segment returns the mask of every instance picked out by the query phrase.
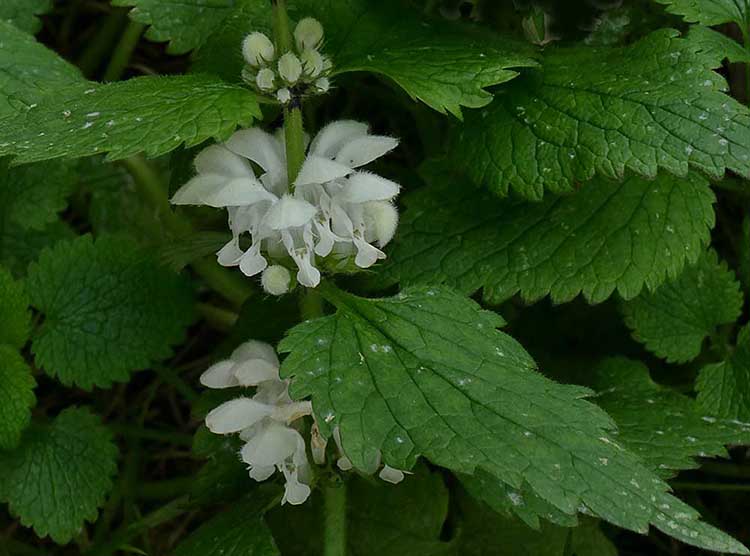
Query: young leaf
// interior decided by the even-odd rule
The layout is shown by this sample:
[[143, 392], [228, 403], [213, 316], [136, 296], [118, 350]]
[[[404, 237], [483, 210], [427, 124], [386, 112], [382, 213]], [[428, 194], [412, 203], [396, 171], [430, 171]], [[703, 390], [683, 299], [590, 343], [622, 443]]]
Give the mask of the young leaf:
[[80, 530], [85, 521], [95, 521], [98, 509], [112, 486], [112, 478], [116, 471], [117, 449], [112, 441], [111, 434], [89, 410], [81, 408], [70, 408], [63, 411], [49, 424], [32, 426], [24, 435], [18, 448], [10, 452], [0, 452], [0, 500], [8, 503], [12, 513], [20, 518], [22, 524], [33, 528], [39, 537], [49, 536], [56, 542], [62, 544], [69, 542]]
[[713, 250], [708, 250], [696, 264], [685, 269], [676, 280], [664, 284], [653, 292], [646, 292], [622, 305], [626, 324], [633, 332], [633, 337], [658, 356], [664, 358], [669, 362], [684, 362], [692, 360], [700, 354], [702, 343], [719, 325], [734, 322], [740, 315], [743, 297], [734, 274]]
[[381, 284], [444, 283], [470, 294], [483, 286], [485, 299], [496, 304], [519, 292], [525, 300], [535, 300], [549, 294], [554, 302], [568, 302], [581, 292], [589, 302], [598, 303], [608, 298], [615, 289], [627, 300], [639, 294], [645, 285], [652, 289], [680, 272], [686, 263], [695, 261], [708, 241], [714, 218], [712, 207], [714, 196], [703, 178], [691, 175], [684, 180], [661, 174], [654, 182], [631, 176], [621, 183], [599, 178], [586, 184], [576, 194], [556, 198], [549, 196], [537, 204], [498, 199], [494, 195], [459, 186], [446, 173], [442, 178], [431, 172], [430, 186], [406, 198], [407, 210], [400, 226], [396, 245], [376, 281]]
[[[145, 35], [147, 39], [155, 41], [170, 41], [166, 51], [171, 54], [183, 54], [198, 47], [219, 29], [226, 18], [233, 14], [238, 3], [234, 0], [114, 0], [112, 5], [119, 6], [133, 7], [129, 14], [133, 20], [150, 26]], [[266, 9], [271, 10], [270, 6], [266, 5]], [[240, 49], [238, 44], [235, 48]]]
[[263, 507], [268, 501], [254, 497], [239, 503], [235, 503], [232, 507], [217, 515], [203, 525], [181, 543], [174, 551], [174, 556], [276, 556], [280, 555], [270, 531], [264, 522], [262, 513]]
[[666, 5], [668, 12], [681, 16], [690, 23], [700, 23], [707, 26], [712, 26], [730, 22], [735, 22], [742, 27], [747, 25], [750, 14], [747, 3], [743, 0], [655, 0], [661, 4]]
[[680, 470], [698, 468], [695, 457], [727, 457], [724, 445], [737, 444], [750, 444], [750, 425], [712, 418], [701, 413], [694, 400], [653, 382], [645, 365], [640, 362], [619, 357], [605, 360], [597, 366], [595, 376], [595, 387], [602, 392], [596, 401], [615, 421], [618, 427], [617, 438], [627, 448], [641, 457], [645, 463], [663, 477], [672, 477]]
[[0, 118], [0, 135], [9, 141], [0, 144], [0, 155], [15, 155], [15, 162], [29, 162], [61, 157], [74, 158], [108, 152], [108, 160], [120, 159], [142, 152], [153, 157], [169, 152], [182, 144], [196, 145], [210, 138], [223, 139], [230, 135], [237, 125], [248, 125], [261, 114], [253, 93], [245, 88], [227, 84], [207, 76], [142, 77], [106, 84], [87, 82], [62, 88], [38, 99], [36, 105], [9, 117]]
[[19, 443], [22, 431], [27, 427], [31, 418], [31, 409], [36, 401], [33, 390], [36, 385], [31, 370], [15, 348], [4, 344], [0, 344], [0, 451], [14, 449]]
[[49, 224], [57, 220], [57, 214], [67, 206], [67, 198], [73, 191], [76, 185], [76, 174], [72, 164], [55, 161], [10, 168], [6, 160], [0, 160], [0, 232], [7, 226], [19, 226], [24, 229], [42, 230]]
[[589, 180], [597, 173], [610, 178], [621, 179], [627, 170], [653, 179], [660, 168], [679, 176], [686, 176], [689, 168], [698, 169], [713, 177], [721, 177], [727, 168], [746, 176], [750, 174], [750, 113], [747, 108], [722, 92], [726, 87], [725, 80], [711, 69], [712, 64], [695, 43], [678, 37], [676, 31], [660, 30], [629, 46], [621, 48], [571, 47], [550, 50], [539, 71], [531, 71], [507, 85], [490, 106], [467, 117], [465, 126], [456, 127], [448, 151], [449, 162], [464, 171], [474, 182], [484, 184], [498, 194], [506, 195], [510, 189], [528, 198], [540, 199], [545, 191], [562, 192], [571, 190], [576, 182]]
[[114, 382], [127, 381], [131, 371], [146, 368], [153, 361], [168, 357], [171, 353], [170, 346], [180, 341], [192, 317], [192, 296], [189, 284], [183, 279], [157, 264], [153, 257], [136, 246], [131, 240], [102, 236], [95, 242], [87, 235], [74, 240], [58, 243], [54, 248], [43, 252], [38, 262], [32, 264], [29, 271], [28, 284], [32, 305], [44, 314], [45, 321], [33, 340], [32, 348], [37, 365], [66, 385], [75, 384], [85, 389], [110, 386]]
[[289, 353], [282, 366], [282, 377], [293, 377], [292, 394], [295, 399], [310, 395], [322, 435], [330, 436], [333, 427], [338, 425], [344, 450], [356, 468], [367, 469], [380, 449], [384, 461], [393, 467], [409, 470], [420, 456], [461, 474], [485, 472], [516, 489], [527, 483], [538, 496], [571, 516], [582, 508], [619, 526], [646, 533], [649, 523], [682, 541], [709, 549], [747, 554], [747, 549], [723, 533], [699, 521], [697, 512], [667, 493], [668, 487], [609, 436], [615, 425], [603, 411], [583, 399], [591, 392], [585, 388], [554, 383], [535, 371], [535, 362], [515, 340], [495, 329], [504, 322], [497, 314], [482, 310], [476, 303], [449, 290], [434, 288], [414, 288], [388, 299], [365, 299], [346, 294], [324, 283], [320, 287], [325, 297], [339, 308], [337, 314], [297, 325], [278, 348]]
[[[0, 120], [19, 112], [23, 113], [36, 107], [38, 100], [51, 91], [55, 92], [61, 87], [79, 82], [83, 82], [83, 78], [76, 67], [62, 59], [59, 55], [40, 44], [30, 35], [4, 21], [0, 21], [0, 35], [3, 39], [0, 43]], [[3, 134], [0, 143], [0, 149], [7, 148], [5, 141], [10, 136]]]
[[696, 383], [696, 388], [698, 392], [698, 402], [705, 412], [713, 416], [750, 422], [750, 326], [745, 326], [740, 332], [737, 338], [737, 345], [733, 354], [723, 362], [706, 366], [701, 370]]
[[[365, 71], [381, 75], [392, 80], [414, 99], [421, 101], [441, 113], [450, 113], [460, 118], [462, 106], [472, 108], [484, 106], [493, 99], [488, 87], [508, 81], [517, 75], [517, 68], [536, 66], [534, 49], [529, 45], [514, 41], [476, 27], [463, 26], [437, 19], [428, 19], [414, 9], [396, 0], [373, 2], [366, 0], [298, 0], [290, 4], [296, 19], [312, 15], [323, 24], [326, 35], [324, 52], [332, 58], [334, 74]], [[252, 30], [264, 29], [269, 24], [265, 2], [242, 2], [235, 15], [227, 19], [221, 30], [196, 55], [198, 70], [217, 73], [229, 81], [238, 80], [243, 63], [238, 46], [243, 37]]]
[[0, 4], [0, 21], [4, 21], [11, 24], [28, 33], [37, 33], [41, 28], [41, 22], [38, 16], [48, 12], [52, 6], [52, 0], [3, 0]]
[[0, 316], [0, 344], [4, 344], [21, 349], [27, 341], [31, 325], [31, 316], [28, 309], [29, 299], [23, 284], [14, 280], [8, 271], [0, 266]]

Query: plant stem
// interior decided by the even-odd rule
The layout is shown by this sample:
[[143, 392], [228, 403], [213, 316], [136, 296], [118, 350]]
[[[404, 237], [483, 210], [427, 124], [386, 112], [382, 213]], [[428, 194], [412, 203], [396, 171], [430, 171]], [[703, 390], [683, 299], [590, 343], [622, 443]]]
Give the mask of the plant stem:
[[300, 99], [296, 95], [284, 109], [284, 123], [287, 163], [287, 172], [289, 183], [290, 192], [294, 191], [294, 183], [304, 162], [305, 156], [303, 121]]
[[292, 36], [290, 24], [286, 6], [286, 0], [272, 0], [274, 13], [274, 35], [276, 48], [281, 55], [292, 50]]
[[347, 528], [346, 511], [347, 507], [346, 498], [346, 484], [342, 481], [336, 484], [330, 484], [325, 487], [323, 492], [324, 498], [325, 519], [324, 532], [324, 556], [346, 556], [347, 550]]
[[197, 306], [197, 310], [203, 317], [210, 326], [220, 331], [227, 332], [235, 325], [238, 319], [238, 314], [229, 310], [206, 303], [199, 303]]
[[159, 377], [164, 383], [169, 385], [176, 389], [187, 401], [192, 402], [196, 401], [199, 397], [199, 394], [173, 370], [161, 365], [154, 366], [154, 370]]
[[[177, 237], [186, 236], [192, 232], [192, 227], [188, 221], [172, 211], [167, 197], [167, 193], [162, 178], [146, 160], [141, 154], [121, 161], [122, 165], [128, 170], [134, 180], [137, 192], [144, 200], [156, 209], [160, 220], [170, 234]], [[252, 290], [246, 281], [238, 275], [219, 266], [215, 262], [208, 259], [200, 259], [191, 263], [193, 269], [208, 285], [212, 289], [237, 306], [241, 306], [252, 294]]]
[[122, 436], [162, 442], [175, 445], [192, 446], [193, 440], [191, 435], [174, 431], [166, 430], [145, 429], [140, 426], [114, 423], [108, 425], [115, 433]]
[[142, 23], [131, 20], [122, 35], [117, 45], [103, 76], [104, 82], [119, 80], [122, 76], [139, 41], [145, 27]]
[[86, 48], [77, 60], [77, 64], [84, 75], [90, 78], [94, 76], [98, 69], [102, 64], [102, 60], [114, 45], [121, 29], [127, 19], [127, 10], [113, 10], [111, 14], [108, 16], [95, 35], [88, 43]]

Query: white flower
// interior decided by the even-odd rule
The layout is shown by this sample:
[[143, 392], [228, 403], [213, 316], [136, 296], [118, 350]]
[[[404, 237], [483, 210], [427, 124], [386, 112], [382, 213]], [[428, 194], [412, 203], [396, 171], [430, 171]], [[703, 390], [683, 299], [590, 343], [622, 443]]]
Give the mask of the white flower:
[[275, 75], [274, 71], [269, 68], [262, 68], [258, 73], [256, 77], [256, 83], [259, 89], [266, 92], [274, 90], [274, 83], [276, 75]]
[[322, 41], [324, 32], [321, 23], [314, 18], [308, 17], [299, 21], [295, 28], [294, 33], [295, 42], [299, 51], [303, 51], [309, 49], [317, 49], [320, 45]]
[[295, 402], [288, 395], [288, 381], [279, 379], [279, 362], [273, 347], [262, 342], [250, 341], [238, 347], [229, 359], [215, 364], [200, 377], [204, 385], [215, 388], [225, 388], [235, 386], [258, 386], [254, 397], [240, 397], [229, 401], [216, 408], [206, 416], [206, 425], [209, 430], [217, 434], [239, 433], [245, 444], [240, 453], [241, 458], [248, 466], [250, 476], [257, 481], [267, 480], [278, 469], [286, 479], [285, 493], [282, 503], [299, 504], [304, 502], [310, 494], [310, 488], [307, 483], [311, 477], [303, 437], [290, 425], [295, 421], [313, 413], [310, 401]]
[[[412, 473], [394, 468], [385, 463], [379, 473], [379, 477], [385, 481], [393, 484], [397, 484], [404, 480], [406, 474]], [[345, 455], [342, 445], [339, 426], [333, 428], [333, 436], [340, 455], [336, 465], [343, 471], [350, 471], [353, 467], [351, 460]], [[381, 464], [381, 454], [379, 450], [374, 450], [372, 456], [367, 462], [365, 472], [371, 474], [377, 471]]]
[[265, 34], [258, 32], [254, 32], [247, 35], [243, 41], [242, 48], [243, 56], [248, 64], [256, 67], [265, 63], [273, 60], [275, 56], [275, 51], [274, 46], [270, 39]]
[[295, 84], [299, 79], [302, 73], [302, 64], [297, 56], [293, 53], [287, 52], [279, 58], [278, 65], [278, 70], [279, 74], [285, 81], [291, 85]]
[[[268, 257], [275, 262], [289, 256], [298, 267], [297, 281], [308, 288], [317, 286], [321, 277], [317, 259], [331, 255], [339, 259], [352, 259], [359, 268], [367, 268], [386, 256], [381, 249], [393, 238], [398, 222], [398, 214], [392, 203], [400, 190], [397, 183], [359, 169], [394, 149], [399, 142], [394, 138], [369, 134], [367, 124], [345, 120], [331, 123], [320, 131], [311, 143], [306, 157], [293, 188], [288, 184], [285, 147], [282, 130], [273, 135], [256, 128], [237, 131], [225, 144], [209, 147], [199, 154], [195, 163], [198, 174], [177, 192], [171, 201], [177, 204], [202, 204], [227, 208], [232, 238], [217, 254], [219, 263], [225, 266], [237, 266], [248, 276], [259, 274], [268, 267]], [[241, 240], [246, 233], [250, 235], [250, 247], [242, 247]], [[254, 173], [250, 160], [263, 170], [258, 177]]]

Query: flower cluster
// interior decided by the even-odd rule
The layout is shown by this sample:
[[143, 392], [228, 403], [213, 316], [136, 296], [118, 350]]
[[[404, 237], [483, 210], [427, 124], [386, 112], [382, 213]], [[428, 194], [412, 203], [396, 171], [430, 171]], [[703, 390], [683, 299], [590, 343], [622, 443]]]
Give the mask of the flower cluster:
[[[296, 280], [305, 287], [317, 287], [321, 277], [318, 263], [329, 261], [334, 268], [346, 267], [351, 261], [358, 268], [367, 268], [386, 256], [381, 250], [394, 236], [399, 216], [393, 202], [399, 191], [398, 183], [358, 169], [394, 149], [398, 143], [393, 137], [370, 135], [367, 124], [344, 120], [330, 123], [310, 142], [306, 158], [291, 188], [288, 180], [283, 129], [272, 135], [258, 128], [236, 131], [225, 143], [209, 146], [194, 159], [197, 175], [174, 194], [171, 203], [205, 205], [227, 209], [233, 239], [217, 253], [219, 263], [225, 266], [237, 266], [249, 277], [263, 272], [262, 282], [267, 292], [277, 295], [289, 291], [291, 278], [286, 268], [290, 260], [297, 266]], [[245, 248], [242, 241], [244, 234], [250, 234], [250, 245]], [[257, 177], [251, 161], [262, 170]], [[269, 259], [276, 264], [269, 266]]]
[[300, 432], [292, 426], [293, 422], [312, 413], [310, 401], [293, 402], [288, 393], [288, 381], [279, 379], [279, 362], [273, 346], [260, 342], [250, 341], [238, 347], [228, 360], [218, 362], [207, 370], [200, 379], [204, 386], [220, 389], [240, 386], [244, 387], [257, 386], [254, 397], [240, 397], [224, 403], [209, 413], [205, 421], [210, 431], [219, 434], [239, 433], [245, 444], [240, 453], [242, 460], [248, 465], [250, 476], [257, 481], [266, 480], [277, 470], [283, 473], [286, 481], [285, 492], [282, 503], [301, 504], [310, 496], [310, 467], [307, 459], [304, 440]]
[[243, 56], [247, 64], [243, 71], [243, 79], [263, 94], [273, 94], [283, 105], [291, 101], [294, 92], [301, 93], [311, 90], [318, 93], [326, 93], [330, 86], [328, 75], [332, 67], [331, 61], [319, 51], [323, 41], [323, 27], [316, 19], [307, 17], [299, 21], [294, 30], [294, 51], [284, 53], [279, 56], [277, 50], [271, 40], [262, 32], [253, 32], [244, 39], [242, 47]]
[[[200, 381], [206, 387], [217, 389], [237, 387], [257, 387], [253, 397], [242, 396], [224, 403], [209, 413], [206, 418], [206, 425], [211, 432], [218, 434], [238, 433], [245, 444], [240, 453], [241, 460], [248, 465], [250, 477], [260, 482], [269, 479], [277, 470], [284, 475], [286, 483], [282, 503], [301, 504], [310, 496], [312, 473], [307, 457], [305, 442], [295, 423], [303, 417], [313, 415], [310, 401], [293, 402], [288, 393], [289, 380], [280, 380], [278, 357], [273, 347], [265, 343], [251, 340], [239, 346], [228, 359], [215, 364], [202, 374]], [[312, 426], [311, 452], [317, 464], [325, 463], [326, 442], [319, 437], [316, 426]], [[335, 427], [333, 434], [339, 457], [336, 464], [343, 471], [352, 470], [352, 464], [343, 451], [339, 429]], [[404, 478], [404, 471], [383, 465], [378, 477], [395, 485]], [[376, 473], [381, 466], [380, 453], [376, 451], [376, 456], [363, 472]]]

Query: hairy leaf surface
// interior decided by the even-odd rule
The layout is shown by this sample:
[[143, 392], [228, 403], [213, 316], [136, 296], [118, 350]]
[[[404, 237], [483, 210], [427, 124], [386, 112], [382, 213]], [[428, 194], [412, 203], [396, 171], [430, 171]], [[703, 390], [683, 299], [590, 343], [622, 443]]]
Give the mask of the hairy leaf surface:
[[581, 292], [588, 301], [595, 303], [605, 300], [616, 290], [626, 299], [639, 295], [644, 285], [651, 289], [679, 273], [687, 262], [696, 261], [707, 241], [714, 222], [712, 206], [714, 198], [705, 180], [693, 174], [682, 180], [662, 174], [653, 181], [631, 176], [621, 183], [599, 178], [585, 185], [574, 195], [548, 198], [537, 204], [499, 199], [432, 173], [427, 178], [430, 186], [406, 198], [407, 210], [400, 225], [396, 244], [376, 279], [381, 284], [445, 283], [468, 294], [484, 287], [484, 296], [491, 302], [500, 302], [519, 292], [525, 300], [535, 300], [549, 294], [555, 302], [569, 301]]
[[88, 409], [70, 408], [63, 411], [50, 424], [34, 425], [24, 434], [19, 448], [10, 452], [0, 452], [0, 467], [4, 470], [0, 477], [0, 500], [7, 502], [12, 513], [20, 518], [22, 524], [33, 528], [40, 537], [50, 536], [57, 543], [66, 544], [77, 534], [86, 521], [94, 521], [97, 517], [97, 509], [103, 502], [112, 485], [112, 478], [117, 468], [116, 463], [118, 452], [109, 432]]
[[289, 354], [282, 366], [282, 376], [293, 377], [292, 394], [295, 398], [310, 396], [322, 434], [329, 437], [334, 426], [339, 426], [344, 450], [356, 468], [367, 469], [380, 449], [384, 461], [395, 468], [410, 469], [420, 456], [459, 473], [487, 472], [497, 480], [519, 489], [526, 481], [536, 494], [562, 512], [573, 515], [581, 508], [625, 528], [646, 533], [650, 524], [686, 542], [715, 550], [748, 553], [742, 545], [698, 520], [698, 513], [667, 493], [668, 487], [609, 436], [615, 425], [603, 411], [583, 399], [591, 393], [585, 388], [554, 383], [536, 372], [534, 361], [516, 341], [496, 329], [504, 322], [497, 314], [481, 310], [474, 302], [443, 288], [414, 288], [388, 299], [362, 299], [322, 284], [323, 294], [339, 308], [337, 314], [297, 325], [278, 348]]
[[0, 4], [0, 21], [4, 21], [13, 25], [26, 32], [35, 33], [41, 29], [41, 22], [38, 16], [48, 12], [52, 6], [52, 0], [3, 0]]
[[31, 416], [31, 409], [36, 401], [33, 390], [36, 385], [31, 370], [23, 358], [14, 347], [4, 344], [0, 344], [0, 451], [14, 449], [19, 443], [22, 432], [30, 422]]
[[678, 176], [686, 176], [691, 167], [718, 179], [727, 169], [750, 176], [750, 113], [747, 108], [722, 92], [727, 88], [724, 79], [711, 70], [712, 65], [696, 43], [678, 37], [675, 31], [664, 30], [655, 32], [634, 44], [623, 48], [600, 48], [580, 47], [552, 49], [546, 57], [540, 70], [531, 70], [502, 89], [490, 106], [467, 116], [466, 125], [455, 129], [447, 155], [450, 162], [463, 170], [474, 182], [483, 184], [499, 194], [506, 195], [510, 189], [528, 198], [540, 199], [545, 191], [560, 192], [571, 190], [576, 182], [589, 180], [596, 174], [620, 180], [627, 170], [652, 178], [662, 169]]
[[696, 383], [699, 404], [709, 414], [724, 418], [750, 422], [750, 326], [745, 326], [738, 335], [736, 348], [729, 358], [723, 362], [706, 366], [701, 370]]
[[29, 305], [29, 298], [23, 284], [13, 279], [12, 275], [4, 268], [0, 266], [0, 344], [6, 344], [15, 348], [20, 348], [24, 346], [28, 338], [31, 326], [31, 315], [28, 309]]
[[676, 280], [664, 284], [653, 292], [645, 292], [629, 302], [623, 304], [625, 322], [633, 332], [633, 337], [658, 356], [670, 362], [686, 362], [698, 356], [704, 339], [712, 333], [719, 325], [734, 322], [740, 314], [743, 301], [743, 297], [734, 274], [723, 261], [720, 262], [715, 251], [709, 250], [695, 264], [685, 269]]
[[89, 235], [74, 240], [58, 243], [53, 249], [44, 251], [38, 262], [31, 265], [28, 281], [32, 304], [44, 314], [44, 323], [34, 338], [32, 348], [37, 365], [66, 385], [75, 384], [85, 389], [110, 386], [114, 382], [127, 381], [132, 371], [146, 368], [153, 361], [168, 357], [171, 353], [170, 346], [181, 340], [192, 317], [192, 296], [190, 286], [180, 277], [157, 264], [155, 258], [137, 247], [131, 240], [102, 236], [94, 243]]
[[700, 23], [707, 26], [712, 26], [730, 22], [736, 22], [741, 26], [746, 25], [750, 14], [748, 3], [744, 0], [656, 0], [656, 2], [666, 5], [668, 12], [681, 16], [690, 23]]

